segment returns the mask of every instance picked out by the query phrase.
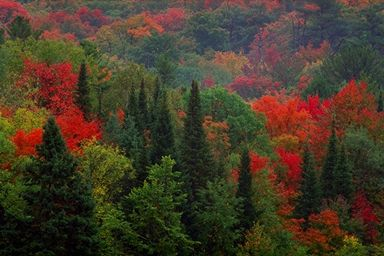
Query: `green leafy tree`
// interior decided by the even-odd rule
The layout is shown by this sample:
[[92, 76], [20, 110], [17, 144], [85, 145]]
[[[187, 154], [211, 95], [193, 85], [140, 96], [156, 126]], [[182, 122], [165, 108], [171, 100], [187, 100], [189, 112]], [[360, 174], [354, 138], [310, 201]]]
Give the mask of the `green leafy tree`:
[[78, 106], [82, 111], [84, 115], [85, 118], [89, 120], [91, 112], [90, 92], [89, 90], [86, 65], [87, 64], [83, 63], [80, 65], [80, 69], [79, 73], [77, 86], [76, 97], [75, 99]]
[[250, 169], [250, 158], [248, 149], [245, 148], [242, 153], [241, 158], [241, 165], [239, 177], [238, 186], [236, 197], [240, 199], [242, 202], [240, 213], [241, 213], [240, 224], [242, 230], [246, 230], [252, 227], [256, 220], [256, 210], [253, 201], [252, 177]]
[[54, 118], [50, 117], [44, 127], [43, 140], [42, 144], [37, 147], [38, 157], [35, 164], [31, 166], [25, 174], [25, 178], [28, 185], [38, 187], [35, 192], [26, 194], [25, 197], [29, 203], [29, 213], [33, 218], [29, 231], [33, 234], [33, 239], [29, 241], [30, 250], [37, 255], [96, 255], [98, 247], [96, 235], [97, 231], [93, 218], [94, 208], [94, 203], [91, 194], [90, 184], [85, 183], [79, 172], [76, 171], [77, 165], [75, 159], [70, 155]]
[[337, 164], [337, 139], [335, 129], [336, 128], [332, 127], [332, 133], [329, 139], [327, 154], [325, 160], [321, 176], [321, 181], [322, 197], [325, 199], [334, 199], [336, 195], [335, 190], [334, 183], [336, 166]]
[[195, 209], [195, 222], [194, 224], [198, 226], [199, 233], [196, 239], [200, 242], [199, 251], [202, 255], [234, 255], [236, 251], [236, 242], [240, 236], [239, 230], [237, 229], [239, 221], [239, 214], [237, 210], [240, 202], [240, 200], [236, 198], [234, 186], [227, 183], [223, 178], [212, 182], [208, 182], [207, 187], [198, 191], [197, 196], [197, 201], [193, 206]]
[[301, 218], [308, 219], [309, 215], [314, 213], [318, 213], [321, 202], [321, 189], [316, 172], [313, 157], [309, 150], [307, 146], [306, 147], [303, 156], [303, 160], [301, 168], [302, 170], [302, 180], [300, 184], [299, 190], [300, 194], [298, 197], [297, 202], [295, 209], [295, 213], [296, 217]]
[[150, 168], [148, 178], [144, 183], [142, 187], [134, 188], [126, 199], [133, 206], [131, 212], [126, 213], [129, 221], [131, 230], [130, 238], [128, 241], [133, 250], [133, 254], [140, 255], [175, 255], [182, 251], [186, 251], [190, 250], [193, 243], [185, 232], [181, 219], [182, 214], [179, 209], [186, 199], [186, 194], [182, 193], [182, 184], [180, 181], [180, 173], [172, 170], [175, 163], [170, 157], [164, 157], [160, 165], [156, 164]]

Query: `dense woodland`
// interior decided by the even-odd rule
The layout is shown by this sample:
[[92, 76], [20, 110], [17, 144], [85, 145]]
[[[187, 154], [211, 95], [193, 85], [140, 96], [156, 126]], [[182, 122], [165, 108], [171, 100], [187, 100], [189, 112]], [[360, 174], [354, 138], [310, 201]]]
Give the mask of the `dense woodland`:
[[78, 0], [0, 0], [0, 255], [52, 256], [77, 255], [244, 255], [282, 256], [328, 255], [343, 256], [384, 255], [384, 114], [383, 110], [384, 72], [384, 1], [378, 0], [137, 0], [82, 1]]

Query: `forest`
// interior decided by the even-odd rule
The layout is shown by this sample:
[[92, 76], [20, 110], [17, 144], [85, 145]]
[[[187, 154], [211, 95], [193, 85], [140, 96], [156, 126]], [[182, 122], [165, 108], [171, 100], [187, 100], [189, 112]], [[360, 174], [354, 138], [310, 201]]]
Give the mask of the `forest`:
[[114, 256], [137, 255], [290, 256], [384, 256], [384, 0], [36, 0], [0, 0], [0, 256]]

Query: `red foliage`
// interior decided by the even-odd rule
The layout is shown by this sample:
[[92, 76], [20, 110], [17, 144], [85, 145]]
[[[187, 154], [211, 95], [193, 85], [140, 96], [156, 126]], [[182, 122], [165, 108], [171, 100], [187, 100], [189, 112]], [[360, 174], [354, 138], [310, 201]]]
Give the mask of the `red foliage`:
[[367, 240], [371, 241], [376, 241], [377, 238], [379, 234], [377, 228], [379, 221], [375, 213], [371, 204], [368, 200], [364, 192], [365, 191], [359, 191], [356, 196], [354, 200], [354, 202], [352, 206], [352, 214], [353, 218], [360, 220], [365, 225], [365, 229]]
[[167, 31], [178, 31], [182, 29], [183, 29], [186, 19], [186, 14], [184, 9], [180, 8], [169, 8], [164, 12], [157, 14], [153, 16], [154, 21], [161, 26]]
[[298, 106], [298, 110], [305, 110], [309, 113], [311, 114], [312, 118], [316, 119], [314, 120], [319, 120], [321, 116], [324, 116], [330, 106], [330, 101], [328, 100], [321, 102], [320, 98], [316, 95], [317, 96], [309, 96], [307, 100], [308, 101], [301, 101]]
[[102, 10], [98, 9], [91, 10], [87, 7], [83, 6], [85, 7], [81, 7], [76, 13], [76, 17], [77, 15], [83, 24], [86, 24], [95, 27], [100, 27], [109, 23], [110, 21], [108, 17], [104, 15]]
[[96, 139], [100, 139], [101, 135], [99, 122], [95, 121], [91, 121], [89, 122], [85, 120], [82, 112], [78, 108], [74, 107], [74, 108], [69, 109], [64, 113], [57, 117], [57, 124], [60, 126], [62, 134], [66, 142], [69, 149], [73, 151], [77, 151], [83, 142], [94, 138]]
[[227, 86], [230, 91], [235, 91], [241, 96], [245, 98], [252, 98], [259, 97], [265, 94], [276, 91], [277, 88], [279, 88], [280, 84], [269, 79], [269, 78], [261, 76], [258, 77], [254, 76], [248, 77], [250, 76], [237, 76], [234, 81]]
[[35, 129], [28, 133], [26, 133], [22, 130], [17, 131], [15, 135], [12, 137], [12, 141], [15, 145], [16, 149], [16, 156], [25, 156], [29, 155], [36, 156], [36, 151], [35, 149], [36, 145], [41, 144], [42, 142], [42, 130], [40, 127], [39, 129]]
[[49, 30], [45, 30], [41, 35], [40, 37], [41, 39], [50, 40], [63, 40], [72, 41], [76, 41], [76, 37], [74, 34], [68, 33], [63, 33], [58, 29], [54, 29], [50, 31]]
[[284, 181], [284, 182], [288, 189], [293, 190], [297, 190], [299, 183], [301, 179], [301, 172], [302, 174], [301, 166], [302, 160], [300, 155], [295, 153], [288, 152], [281, 148], [280, 148], [276, 150], [280, 158], [280, 164], [287, 168], [286, 177]]
[[0, 22], [6, 25], [13, 21], [14, 18], [18, 16], [27, 17], [28, 19], [29, 15], [27, 11], [23, 6], [22, 4], [15, 1], [1, 0], [0, 1]]
[[286, 228], [294, 235], [294, 239], [309, 247], [312, 252], [316, 255], [322, 255], [326, 254], [334, 249], [334, 246], [341, 242], [343, 237], [344, 233], [340, 228], [339, 221], [337, 213], [329, 209], [327, 209], [317, 214], [313, 214], [309, 216], [307, 229], [303, 229], [302, 225], [304, 221], [303, 219], [292, 219], [286, 224]]
[[74, 106], [73, 97], [73, 92], [76, 86], [77, 80], [77, 75], [73, 73], [72, 66], [70, 63], [64, 63], [49, 65], [45, 63], [38, 63], [28, 60], [24, 61], [24, 70], [20, 80], [18, 81], [18, 85], [30, 88], [36, 88], [38, 89], [37, 93], [32, 93], [31, 97], [38, 101], [40, 105], [47, 107], [53, 114], [58, 115], [73, 107]]
[[252, 152], [250, 152], [250, 169], [253, 174], [254, 174], [266, 168], [267, 166], [268, 161], [269, 163], [269, 159], [268, 157], [264, 157], [260, 156], [256, 153]]

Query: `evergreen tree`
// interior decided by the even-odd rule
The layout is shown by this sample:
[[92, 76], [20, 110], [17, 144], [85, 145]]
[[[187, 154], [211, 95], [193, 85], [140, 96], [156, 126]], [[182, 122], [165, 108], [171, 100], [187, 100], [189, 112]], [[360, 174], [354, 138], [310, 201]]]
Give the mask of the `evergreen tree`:
[[207, 183], [207, 187], [198, 191], [197, 196], [197, 201], [193, 206], [195, 210], [195, 225], [197, 226], [199, 231], [197, 239], [201, 244], [198, 251], [203, 255], [234, 255], [236, 251], [236, 243], [240, 235], [237, 228], [239, 223], [239, 214], [237, 210], [240, 205], [240, 200], [236, 197], [234, 192], [235, 190], [231, 184], [227, 184], [225, 180], [220, 178], [220, 179]]
[[3, 29], [0, 29], [0, 45], [4, 43], [5, 41], [5, 34]]
[[321, 178], [321, 182], [323, 195], [323, 198], [328, 199], [332, 199], [336, 196], [334, 184], [335, 175], [335, 171], [337, 162], [337, 139], [334, 126], [332, 128], [332, 133], [329, 140], [328, 149], [325, 161], [323, 167]]
[[133, 87], [130, 89], [128, 103], [127, 105], [126, 114], [128, 114], [132, 117], [134, 118], [135, 122], [137, 122], [138, 111], [138, 107], [137, 96], [135, 91]]
[[245, 148], [242, 153], [241, 158], [241, 165], [238, 183], [238, 187], [236, 195], [242, 202], [240, 224], [242, 230], [246, 230], [252, 227], [256, 219], [256, 211], [253, 203], [252, 182], [252, 178], [250, 168], [250, 162], [249, 151]]
[[18, 38], [24, 40], [28, 38], [28, 37], [32, 35], [32, 28], [28, 20], [28, 19], [25, 18], [20, 16], [17, 16], [12, 22], [9, 26], [9, 34], [11, 39], [14, 40]]
[[161, 95], [162, 90], [161, 83], [159, 77], [157, 77], [155, 81], [155, 87], [153, 95], [151, 107], [150, 112], [150, 116], [151, 120], [150, 120], [152, 128], [153, 130], [154, 123], [156, 118], [156, 114], [159, 103], [159, 99]]
[[383, 94], [381, 90], [380, 92], [378, 102], [377, 112], [383, 112], [384, 110], [384, 103]]
[[353, 188], [352, 173], [351, 169], [349, 165], [344, 144], [342, 144], [338, 154], [338, 159], [335, 171], [334, 183], [335, 193], [344, 197], [345, 199], [350, 200], [352, 199]]
[[167, 156], [169, 155], [174, 156], [174, 136], [171, 117], [168, 107], [167, 100], [167, 96], [165, 90], [161, 96], [159, 104], [155, 111], [155, 122], [154, 122], [151, 134], [152, 136], [152, 140], [151, 159], [152, 163], [156, 163], [160, 161], [162, 156]]
[[193, 80], [184, 126], [184, 137], [182, 147], [181, 159], [187, 182], [187, 188], [189, 191], [190, 200], [193, 201], [196, 195], [197, 190], [204, 188], [207, 182], [217, 176], [214, 169], [214, 165], [210, 150], [209, 150], [202, 124], [203, 120], [200, 101], [199, 89], [197, 83]]
[[137, 124], [140, 132], [144, 133], [145, 129], [148, 128], [148, 120], [149, 122], [148, 115], [148, 108], [146, 95], [145, 88], [145, 84], [143, 79], [141, 82], [140, 90], [138, 98], [138, 103], [137, 105], [138, 109]]
[[149, 171], [149, 175], [143, 186], [132, 190], [127, 199], [132, 208], [127, 214], [131, 230], [130, 235], [127, 240], [135, 255], [175, 255], [182, 252], [190, 251], [193, 243], [185, 232], [181, 219], [182, 214], [179, 209], [186, 199], [186, 194], [182, 192], [182, 184], [180, 181], [180, 173], [172, 170], [175, 163], [170, 157], [163, 157], [161, 164], [157, 164], [151, 167]]
[[115, 144], [119, 145], [122, 134], [122, 128], [119, 122], [117, 115], [114, 113], [110, 115], [106, 123], [104, 128], [103, 139], [106, 143]]
[[87, 75], [86, 64], [82, 63], [80, 67], [80, 69], [78, 79], [76, 97], [75, 99], [78, 106], [82, 111], [86, 119], [89, 120], [91, 111], [91, 107], [88, 83], [87, 79]]
[[303, 156], [303, 160], [301, 168], [302, 170], [302, 179], [299, 190], [300, 194], [297, 200], [295, 211], [295, 215], [299, 218], [303, 218], [307, 220], [308, 216], [313, 213], [318, 213], [321, 202], [321, 189], [316, 172], [314, 164], [314, 160], [312, 155], [306, 146]]
[[36, 187], [36, 191], [25, 195], [26, 199], [29, 203], [30, 214], [33, 218], [30, 231], [33, 235], [33, 240], [29, 241], [32, 255], [93, 255], [97, 254], [97, 240], [95, 239], [96, 229], [93, 220], [94, 203], [91, 194], [90, 184], [85, 184], [80, 175], [76, 170], [76, 161], [68, 151], [55, 120], [51, 116], [44, 127], [43, 140], [42, 144], [37, 147], [38, 157], [35, 165], [31, 166], [25, 175], [28, 185]]

